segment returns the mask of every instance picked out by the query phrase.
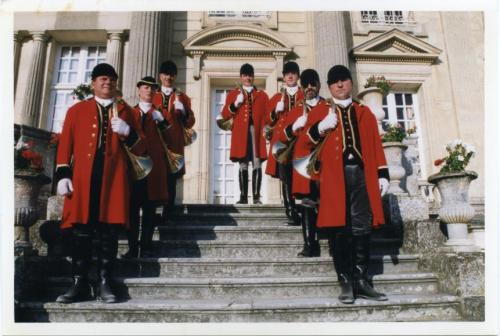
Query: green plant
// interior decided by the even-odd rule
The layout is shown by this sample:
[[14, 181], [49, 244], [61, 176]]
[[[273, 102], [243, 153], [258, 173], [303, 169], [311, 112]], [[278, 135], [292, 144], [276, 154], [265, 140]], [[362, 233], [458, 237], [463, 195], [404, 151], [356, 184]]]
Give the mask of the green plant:
[[469, 163], [471, 158], [475, 156], [476, 149], [472, 145], [464, 143], [459, 139], [457, 139], [446, 145], [447, 156], [441, 159], [436, 160], [434, 163], [435, 166], [439, 166], [444, 163], [443, 167], [440, 169], [440, 173], [455, 173], [464, 172], [466, 167]]
[[367, 80], [363, 88], [376, 87], [380, 89], [381, 89], [384, 95], [384, 96], [388, 94], [391, 88], [392, 84], [391, 82], [386, 80], [384, 76], [379, 76], [371, 75]]
[[407, 132], [405, 130], [399, 123], [391, 124], [387, 123], [388, 125], [386, 132], [381, 136], [382, 142], [402, 142], [405, 137], [407, 136]]
[[76, 97], [79, 100], [83, 100], [87, 98], [88, 96], [93, 95], [93, 91], [90, 85], [86, 84], [80, 84], [72, 91], [72, 95]]

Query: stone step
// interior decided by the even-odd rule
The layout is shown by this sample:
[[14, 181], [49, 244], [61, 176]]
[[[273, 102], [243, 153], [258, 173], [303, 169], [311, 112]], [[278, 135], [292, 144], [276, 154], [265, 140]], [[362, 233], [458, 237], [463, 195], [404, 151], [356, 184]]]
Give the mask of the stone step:
[[166, 300], [136, 299], [114, 304], [105, 304], [101, 302], [91, 301], [68, 304], [60, 304], [53, 302], [24, 302], [20, 304], [17, 322], [151, 322], [159, 323], [168, 322], [191, 322], [195, 323], [208, 322], [341, 322], [367, 321], [371, 322], [426, 321], [459, 321], [461, 318], [459, 313], [460, 305], [459, 299], [455, 296], [439, 294], [429, 295], [391, 295], [388, 301], [380, 302], [359, 299], [352, 305], [341, 304], [336, 298], [299, 298], [291, 299], [269, 298], [264, 299], [240, 298], [233, 300], [176, 300], [172, 299]]
[[[278, 257], [276, 258], [164, 258], [142, 258], [130, 260], [117, 259], [116, 275], [123, 277], [156, 277], [179, 278], [187, 277], [208, 278], [233, 277], [281, 277], [328, 276], [334, 277], [335, 274], [332, 257], [300, 258], [286, 258]], [[371, 259], [369, 274], [386, 274], [418, 272], [418, 255], [378, 256], [373, 255]], [[46, 263], [46, 269], [45, 273], [49, 276], [71, 276], [71, 262], [63, 258], [54, 258], [49, 261], [43, 260], [39, 257], [35, 257], [26, 262], [27, 267], [40, 267], [41, 263]], [[91, 273], [96, 271], [92, 269]]]
[[[311, 297], [337, 297], [340, 292], [340, 287], [334, 276], [321, 276], [319, 277], [303, 277], [281, 278], [262, 277], [254, 278], [249, 277], [241, 278], [131, 278], [116, 278], [115, 288], [120, 297], [130, 299], [235, 299], [246, 297], [257, 298], [288, 298]], [[431, 273], [378, 275], [373, 277], [373, 284], [376, 289], [389, 295], [407, 294], [426, 295], [437, 292], [437, 278]], [[71, 278], [58, 278], [49, 278], [47, 286], [48, 300], [54, 300], [59, 295], [67, 291], [72, 282]]]
[[[155, 255], [157, 257], [179, 258], [192, 257], [190, 258], [211, 257], [209, 258], [218, 257], [219, 258], [228, 256], [240, 258], [278, 258], [276, 257], [289, 258], [296, 257], [303, 247], [303, 242], [299, 240], [274, 240], [252, 241], [228, 240], [224, 241], [214, 240], [202, 240], [198, 241], [188, 240], [163, 240], [153, 242]], [[399, 254], [398, 247], [401, 241], [394, 239], [378, 239], [372, 241], [371, 254], [394, 255]], [[321, 256], [329, 256], [328, 242], [325, 240], [320, 240], [321, 250]], [[128, 249], [128, 244], [126, 240], [119, 240], [119, 254], [125, 253]]]
[[206, 226], [204, 225], [212, 226], [216, 225], [233, 226], [240, 226], [273, 225], [278, 226], [285, 225], [287, 221], [284, 211], [283, 212], [271, 213], [262, 213], [258, 212], [240, 213], [215, 212], [211, 213], [198, 213], [176, 214], [167, 216], [165, 223], [168, 226]]
[[195, 214], [202, 215], [218, 213], [233, 213], [247, 214], [256, 213], [267, 214], [271, 213], [280, 214], [284, 214], [285, 210], [284, 206], [280, 204], [265, 204], [259, 205], [247, 204], [249, 205], [235, 204], [232, 205], [228, 204], [184, 204], [180, 205], [175, 205], [173, 209], [170, 213], [173, 215], [186, 214]]

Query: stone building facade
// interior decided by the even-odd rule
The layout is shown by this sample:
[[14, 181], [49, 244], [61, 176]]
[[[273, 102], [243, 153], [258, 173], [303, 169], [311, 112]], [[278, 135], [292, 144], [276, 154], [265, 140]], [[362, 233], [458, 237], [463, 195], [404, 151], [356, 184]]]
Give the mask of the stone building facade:
[[[470, 194], [473, 202], [484, 203], [484, 21], [482, 12], [410, 12], [394, 11], [315, 12], [231, 12], [225, 11], [203, 12], [18, 12], [14, 16], [15, 123], [56, 132], [60, 131], [66, 109], [74, 102], [70, 91], [78, 85], [88, 81], [90, 71], [96, 63], [105, 61], [115, 66], [120, 76], [119, 83], [126, 101], [133, 105], [137, 102], [135, 83], [144, 75], [156, 75], [160, 63], [167, 59], [175, 60], [179, 69], [177, 86], [191, 97], [196, 120], [197, 141], [186, 150], [187, 173], [178, 187], [178, 200], [187, 203], [233, 203], [238, 192], [235, 167], [228, 159], [229, 134], [218, 130], [215, 120], [227, 91], [235, 87], [242, 62], [253, 63], [256, 73], [256, 85], [271, 95], [280, 89], [282, 63], [294, 59], [302, 69], [311, 67], [318, 70], [323, 84], [322, 95], [327, 97], [326, 74], [330, 66], [341, 63], [351, 67], [354, 77], [355, 91], [361, 91], [367, 78], [372, 75], [383, 75], [394, 84], [384, 103], [387, 119], [408, 128], [417, 126], [417, 134], [408, 153], [414, 159], [410, 166], [415, 183], [413, 192], [418, 193], [418, 181], [424, 181], [438, 169], [432, 165], [435, 160], [445, 155], [444, 145], [457, 137], [475, 146], [478, 152], [468, 168], [479, 173], [479, 179], [472, 184]], [[264, 202], [280, 203], [280, 193], [277, 181], [267, 178], [264, 182]]]

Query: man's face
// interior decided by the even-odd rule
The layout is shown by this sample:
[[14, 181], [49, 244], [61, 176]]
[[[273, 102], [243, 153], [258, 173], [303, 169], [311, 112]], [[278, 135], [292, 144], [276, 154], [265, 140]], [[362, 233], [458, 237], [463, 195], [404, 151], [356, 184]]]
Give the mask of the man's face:
[[94, 92], [95, 96], [104, 99], [114, 98], [116, 91], [117, 79], [113, 77], [107, 76], [99, 76], [92, 80], [92, 85]]
[[161, 82], [162, 86], [169, 88], [173, 87], [175, 83], [176, 77], [176, 76], [177, 75], [160, 73], [159, 77]]
[[299, 75], [293, 72], [289, 72], [285, 74], [283, 78], [285, 83], [288, 87], [292, 87], [296, 86], [299, 78]]
[[140, 101], [148, 103], [151, 103], [154, 95], [156, 92], [156, 88], [154, 88], [150, 85], [148, 85], [144, 84], [146, 85], [141, 85], [138, 89], [138, 93]]
[[320, 88], [320, 84], [318, 83], [310, 83], [306, 86], [308, 87], [302, 87], [305, 95], [305, 99], [308, 100], [312, 99], [318, 96], [318, 95]]
[[253, 85], [254, 77], [253, 75], [243, 74], [241, 75], [240, 76], [240, 81], [242, 85], [247, 86], [251, 86]]
[[344, 80], [339, 80], [329, 85], [329, 89], [331, 94], [334, 98], [342, 100], [351, 97], [352, 89], [352, 82], [349, 78]]

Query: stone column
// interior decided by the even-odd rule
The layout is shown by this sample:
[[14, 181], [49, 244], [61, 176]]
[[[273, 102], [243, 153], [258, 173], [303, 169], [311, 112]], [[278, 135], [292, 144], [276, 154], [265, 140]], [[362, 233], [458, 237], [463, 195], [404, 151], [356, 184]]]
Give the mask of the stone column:
[[327, 75], [328, 70], [334, 65], [341, 64], [349, 67], [348, 50], [346, 35], [346, 24], [343, 13], [339, 11], [329, 11], [325, 12], [314, 12], [314, 43], [316, 51], [315, 64], [315, 68], [319, 73], [322, 86], [320, 94], [324, 97], [330, 96], [326, 83]]
[[135, 90], [136, 82], [146, 75], [156, 77], [159, 69], [162, 44], [164, 31], [165, 15], [161, 12], [134, 12], [132, 15], [127, 56], [127, 67], [123, 84], [124, 99], [133, 105], [137, 100]]
[[117, 31], [107, 31], [108, 38], [106, 52], [106, 62], [114, 67], [116, 71], [119, 76], [119, 80], [118, 85], [121, 89], [121, 84], [123, 81], [122, 65], [123, 61], [123, 46], [124, 32], [121, 30]]
[[18, 70], [21, 52], [22, 47], [22, 43], [24, 36], [23, 34], [18, 31], [17, 31], [15, 32], [14, 33], [14, 50], [13, 54], [14, 58], [13, 60], [14, 66], [14, 92], [15, 94], [17, 84]]
[[24, 98], [21, 110], [21, 124], [36, 127], [38, 127], [38, 123], [41, 110], [41, 99], [43, 87], [44, 73], [48, 36], [45, 31], [34, 31], [29, 33], [31, 34], [33, 40], [33, 44], [31, 58], [31, 62], [27, 71], [28, 75], [26, 89], [23, 94]]

